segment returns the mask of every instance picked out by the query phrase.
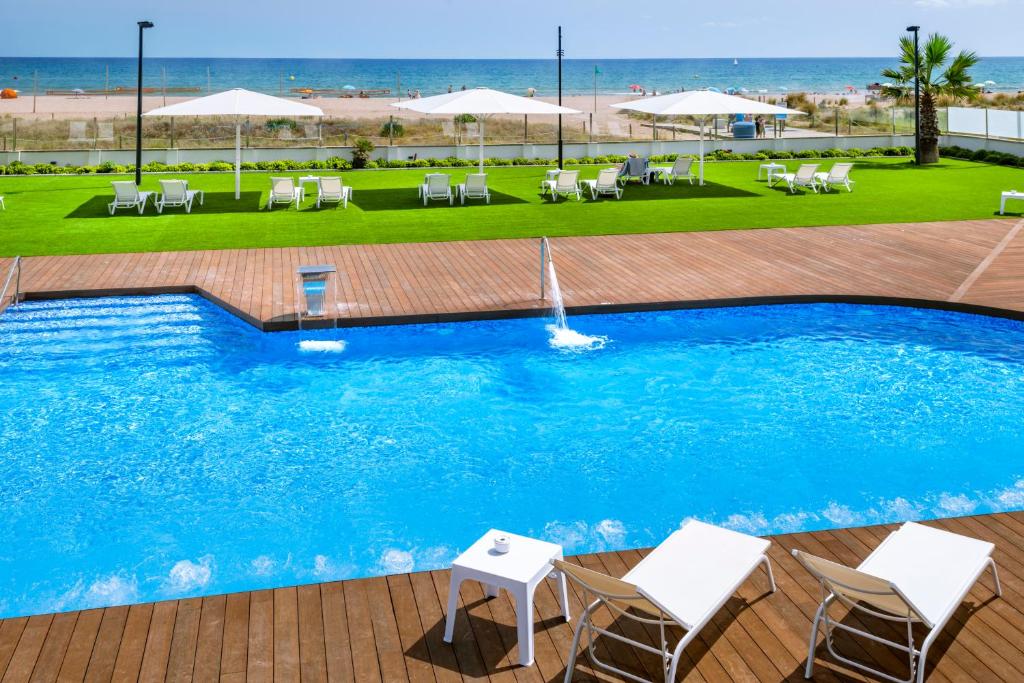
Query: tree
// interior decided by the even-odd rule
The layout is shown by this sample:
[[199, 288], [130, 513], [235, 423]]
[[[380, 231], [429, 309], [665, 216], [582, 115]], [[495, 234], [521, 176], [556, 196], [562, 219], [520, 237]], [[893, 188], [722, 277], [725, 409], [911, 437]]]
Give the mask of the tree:
[[[938, 141], [940, 133], [936, 106], [938, 97], [945, 97], [957, 100], [971, 100], [979, 97], [979, 90], [974, 86], [969, 70], [981, 60], [973, 51], [961, 51], [950, 60], [954, 47], [952, 40], [942, 34], [930, 34], [920, 47], [920, 155], [922, 163], [937, 163], [939, 158]], [[915, 49], [913, 37], [908, 34], [900, 38], [900, 64], [898, 68], [883, 70], [882, 75], [889, 83], [882, 88], [882, 94], [903, 104], [914, 103], [914, 79]]]

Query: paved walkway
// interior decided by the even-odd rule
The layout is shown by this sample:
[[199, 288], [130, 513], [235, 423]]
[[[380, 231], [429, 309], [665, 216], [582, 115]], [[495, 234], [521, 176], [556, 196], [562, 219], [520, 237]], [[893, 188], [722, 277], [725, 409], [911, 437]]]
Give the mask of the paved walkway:
[[[573, 629], [561, 618], [552, 582], [543, 582], [535, 596], [535, 666], [518, 668], [514, 601], [505, 593], [488, 601], [475, 581], [463, 583], [453, 645], [441, 641], [449, 578], [447, 570], [382, 577], [0, 620], [0, 677], [4, 683], [67, 681], [321, 682], [328, 681], [441, 681], [554, 682], [563, 680]], [[807, 654], [807, 639], [820, 591], [812, 577], [788, 553], [793, 547], [854, 566], [879, 544], [891, 528], [878, 526], [775, 536], [769, 553], [779, 591], [768, 595], [765, 574], [758, 569], [684, 653], [679, 680], [699, 682], [800, 681]], [[988, 575], [974, 588], [931, 650], [926, 669], [929, 681], [1024, 681], [1024, 512], [931, 521], [933, 526], [993, 542], [1004, 594], [995, 600]], [[598, 655], [646, 678], [659, 680], [660, 659], [604, 639]], [[838, 636], [840, 649], [900, 676], [906, 673], [906, 658], [869, 641], [856, 645], [846, 636]], [[569, 560], [620, 577], [647, 552], [632, 550], [584, 555]], [[870, 680], [830, 659], [819, 640], [815, 680], [833, 683]], [[642, 630], [602, 609], [597, 624], [652, 644], [657, 628]], [[593, 672], [582, 656], [574, 681], [622, 680]], [[569, 605], [574, 616], [581, 614], [584, 596], [572, 588]], [[894, 639], [906, 637], [891, 626], [873, 622], [868, 626]], [[840, 607], [833, 614], [847, 624], [865, 626]]]
[[[1021, 220], [993, 220], [559, 238], [550, 240], [566, 305], [580, 313], [585, 310], [691, 305], [789, 297], [886, 297], [998, 308], [1024, 313], [1024, 235]], [[539, 300], [539, 241], [519, 239], [429, 243], [45, 257], [25, 258], [22, 291], [30, 298], [118, 293], [199, 292], [264, 330], [295, 327], [295, 269], [301, 264], [331, 263], [337, 266], [338, 320], [341, 325], [423, 321], [506, 315], [537, 314], [549, 305]], [[0, 274], [11, 260], [0, 259]]]

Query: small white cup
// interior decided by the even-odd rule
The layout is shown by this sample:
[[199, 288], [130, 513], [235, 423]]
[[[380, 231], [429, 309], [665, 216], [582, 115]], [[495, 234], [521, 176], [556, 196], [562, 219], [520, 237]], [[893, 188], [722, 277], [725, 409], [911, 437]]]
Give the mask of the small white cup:
[[494, 538], [494, 549], [497, 553], [502, 554], [509, 552], [511, 540], [508, 536], [501, 535]]

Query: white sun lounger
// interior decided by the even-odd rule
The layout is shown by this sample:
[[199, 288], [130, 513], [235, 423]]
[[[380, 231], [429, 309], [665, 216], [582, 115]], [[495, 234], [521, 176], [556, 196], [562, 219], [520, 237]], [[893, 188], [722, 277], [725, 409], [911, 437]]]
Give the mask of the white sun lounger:
[[299, 209], [299, 199], [302, 192], [296, 187], [294, 178], [290, 177], [270, 177], [271, 189], [267, 205], [267, 209], [272, 209], [275, 204], [291, 205], [294, 202], [296, 209]]
[[[594, 665], [629, 679], [643, 683], [648, 680], [596, 659], [594, 634], [615, 639], [661, 657], [666, 681], [674, 681], [682, 652], [734, 593], [760, 565], [765, 566], [773, 593], [775, 585], [767, 552], [770, 541], [692, 520], [671, 535], [620, 580], [570, 563], [555, 561], [555, 566], [584, 591], [584, 603], [592, 593], [595, 598], [581, 616], [577, 625], [566, 669], [565, 683], [571, 682], [581, 636], [586, 632], [589, 655]], [[687, 631], [672, 650], [655, 647], [596, 626], [590, 617], [603, 605], [616, 617], [629, 618], [648, 626], [657, 626], [667, 649], [665, 626], [680, 626]]]
[[677, 178], [686, 178], [692, 186], [695, 177], [691, 171], [693, 163], [693, 158], [681, 156], [676, 159], [671, 167], [664, 166], [654, 167], [648, 169], [653, 173], [657, 174], [661, 178], [663, 183], [672, 185]]
[[425, 182], [421, 187], [420, 193], [424, 206], [427, 206], [428, 200], [447, 200], [451, 206], [453, 204], [454, 198], [451, 189], [451, 178], [449, 174], [435, 173], [431, 173], [426, 176]]
[[467, 174], [465, 183], [458, 185], [458, 192], [460, 199], [460, 204], [465, 204], [466, 199], [484, 199], [486, 203], [490, 204], [490, 194], [487, 185], [487, 173], [474, 173]]
[[[983, 573], [991, 570], [996, 595], [1002, 595], [995, 564], [992, 558], [993, 544], [915, 523], [906, 523], [890, 535], [855, 569], [796, 550], [792, 553], [821, 583], [822, 599], [812, 626], [805, 677], [810, 678], [813, 672], [815, 643], [819, 624], [824, 625], [826, 647], [833, 657], [844, 663], [896, 683], [923, 682], [928, 650]], [[909, 678], [902, 679], [840, 655], [833, 644], [833, 629], [838, 629], [887, 645], [906, 654], [909, 667]], [[830, 619], [828, 609], [837, 600], [849, 609], [902, 625], [908, 637], [905, 645]], [[928, 632], [919, 650], [915, 648], [912, 627], [921, 623]]]
[[626, 160], [619, 173], [619, 182], [624, 184], [630, 180], [638, 180], [644, 184], [649, 184], [651, 173], [649, 168], [647, 159], [634, 157]]
[[340, 177], [319, 177], [317, 183], [317, 189], [316, 208], [320, 208], [322, 203], [341, 203], [343, 208], [347, 208], [347, 202], [351, 199], [352, 187], [344, 185]]
[[618, 169], [614, 168], [609, 168], [600, 170], [596, 180], [590, 180], [586, 181], [591, 193], [592, 199], [596, 200], [598, 196], [605, 195], [614, 195], [617, 199], [621, 199], [623, 188], [619, 186], [617, 179], [618, 173]]
[[544, 186], [551, 194], [553, 200], [556, 201], [558, 196], [564, 196], [575, 195], [578, 202], [581, 198], [581, 188], [578, 179], [579, 171], [574, 170], [572, 171], [561, 171], [555, 179], [547, 180], [544, 182]]
[[849, 175], [854, 163], [846, 162], [834, 164], [832, 168], [827, 172], [819, 172], [814, 175], [818, 183], [825, 191], [830, 191], [833, 187], [840, 186], [844, 186], [849, 192], [853, 192], [851, 185], [855, 182], [849, 178]]
[[112, 181], [115, 193], [115, 199], [107, 205], [110, 215], [114, 215], [116, 209], [121, 208], [133, 208], [137, 209], [140, 216], [144, 211], [146, 202], [153, 193], [149, 191], [140, 192], [134, 181]]
[[818, 191], [818, 182], [816, 174], [820, 164], [803, 164], [798, 167], [797, 173], [792, 173], [774, 174], [775, 184], [781, 181], [786, 183], [790, 192], [795, 193], [795, 187], [810, 187], [816, 194]]
[[162, 213], [163, 208], [174, 207], [184, 207], [186, 213], [190, 213], [194, 199], [198, 198], [201, 206], [204, 201], [204, 194], [202, 190], [189, 190], [186, 182], [182, 180], [159, 180], [162, 191], [157, 197], [154, 202], [158, 213]]

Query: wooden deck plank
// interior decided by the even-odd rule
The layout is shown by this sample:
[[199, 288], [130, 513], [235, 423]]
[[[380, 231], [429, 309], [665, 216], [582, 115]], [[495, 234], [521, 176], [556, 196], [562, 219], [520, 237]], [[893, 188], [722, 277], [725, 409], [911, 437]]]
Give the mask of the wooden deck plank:
[[177, 610], [177, 601], [169, 601], [155, 604], [153, 611], [138, 679], [140, 683], [157, 683], [166, 679], [168, 660], [172, 641]]
[[206, 597], [202, 601], [196, 649], [194, 661], [193, 680], [199, 682], [215, 682], [220, 680], [224, 632], [224, 628], [226, 604], [226, 595]]
[[274, 670], [274, 591], [265, 590], [250, 593], [248, 632], [246, 680], [255, 682], [273, 682]]
[[321, 584], [321, 593], [327, 672], [328, 680], [333, 683], [354, 681], [351, 646], [345, 609], [345, 597], [343, 584], [339, 582]]
[[90, 683], [104, 681], [108, 681], [112, 678], [117, 656], [124, 636], [124, 628], [130, 608], [126, 606], [104, 608], [102, 618], [84, 680]]
[[126, 619], [125, 626], [115, 662], [112, 680], [126, 683], [139, 680], [139, 678], [154, 611], [154, 604], [140, 604], [130, 606]]

